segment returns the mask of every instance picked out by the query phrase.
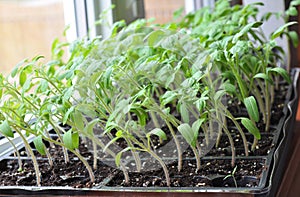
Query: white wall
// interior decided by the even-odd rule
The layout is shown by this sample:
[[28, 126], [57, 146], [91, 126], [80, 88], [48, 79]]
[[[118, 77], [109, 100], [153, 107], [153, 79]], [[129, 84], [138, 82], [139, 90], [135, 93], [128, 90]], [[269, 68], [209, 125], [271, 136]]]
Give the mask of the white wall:
[[[260, 17], [267, 12], [275, 12], [284, 11], [285, 9], [284, 1], [282, 0], [243, 0], [243, 3], [246, 4], [257, 2], [262, 2], [266, 5], [262, 6], [260, 6], [260, 13], [259, 15]], [[274, 16], [272, 16], [267, 23], [266, 23], [262, 26], [263, 30], [267, 36], [271, 34], [276, 29], [284, 24], [284, 20], [282, 19], [278, 19]], [[284, 49], [287, 54], [288, 54], [288, 42], [286, 38], [282, 38], [284, 39], [278, 39], [276, 40], [279, 45]]]

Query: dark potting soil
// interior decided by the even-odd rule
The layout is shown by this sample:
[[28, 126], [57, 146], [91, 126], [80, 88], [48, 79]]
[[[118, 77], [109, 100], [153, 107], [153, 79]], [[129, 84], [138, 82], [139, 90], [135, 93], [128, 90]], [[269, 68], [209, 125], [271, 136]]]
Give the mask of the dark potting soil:
[[[96, 182], [91, 184], [88, 172], [82, 162], [79, 161], [77, 157], [73, 154], [69, 152], [69, 157], [70, 161], [66, 163], [63, 155], [61, 147], [52, 147], [49, 151], [52, 157], [54, 165], [51, 167], [46, 157], [37, 157], [40, 171], [41, 175], [41, 186], [68, 186], [76, 188], [89, 187], [97, 186], [105, 178], [112, 174], [116, 169], [106, 165], [99, 161], [98, 162], [97, 169], [94, 170]], [[0, 162], [0, 186], [36, 186], [36, 178], [35, 173], [31, 159], [23, 156], [22, 163], [22, 168], [23, 169], [19, 170], [18, 159], [7, 159]], [[79, 149], [81, 154], [86, 157], [91, 167], [93, 163], [92, 159], [92, 155], [82, 143]], [[20, 153], [26, 155], [25, 150]], [[35, 155], [40, 156], [38, 153]]]
[[[230, 159], [225, 159], [213, 160], [205, 159], [201, 161], [201, 169], [197, 171], [195, 160], [183, 160], [183, 169], [179, 172], [177, 168], [177, 163], [173, 163], [168, 165], [170, 175], [171, 187], [242, 187], [256, 187], [259, 183], [261, 174], [265, 166], [265, 160], [261, 159], [240, 159], [236, 161], [236, 166], [238, 166], [234, 174]], [[141, 187], [167, 187], [165, 176], [163, 170], [159, 169], [140, 173], [134, 172], [129, 173], [130, 180], [127, 184], [124, 179], [124, 175], [120, 172], [106, 185], [110, 186]], [[234, 179], [237, 181], [235, 186]]]

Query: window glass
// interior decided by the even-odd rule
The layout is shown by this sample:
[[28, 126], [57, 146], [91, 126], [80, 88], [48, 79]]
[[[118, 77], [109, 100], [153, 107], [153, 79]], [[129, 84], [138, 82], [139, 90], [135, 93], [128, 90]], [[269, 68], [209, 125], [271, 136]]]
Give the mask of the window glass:
[[145, 12], [145, 16], [148, 20], [149, 18], [153, 18], [157, 19], [154, 21], [157, 23], [163, 23], [170, 22], [173, 18], [173, 12], [181, 8], [184, 8], [185, 4], [185, 0], [144, 0]]
[[37, 55], [44, 55], [49, 61], [51, 53], [51, 45], [53, 40], [58, 37], [62, 40], [62, 35], [65, 28], [64, 15], [63, 0], [0, 0], [0, 65], [1, 73], [8, 74], [17, 63], [26, 58], [32, 58]]

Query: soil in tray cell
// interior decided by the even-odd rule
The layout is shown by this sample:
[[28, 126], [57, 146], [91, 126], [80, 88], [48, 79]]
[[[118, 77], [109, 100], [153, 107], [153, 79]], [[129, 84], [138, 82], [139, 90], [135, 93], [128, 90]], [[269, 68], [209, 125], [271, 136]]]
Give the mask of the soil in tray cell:
[[[201, 162], [201, 169], [197, 171], [195, 160], [184, 160], [182, 170], [178, 173], [177, 167], [177, 163], [169, 164], [168, 166], [171, 184], [171, 187], [242, 187], [254, 187], [258, 186], [262, 173], [265, 169], [265, 160], [261, 159], [240, 159], [236, 161], [236, 172], [233, 174], [234, 167], [231, 166], [231, 160], [219, 159], [220, 160], [215, 159], [213, 160], [205, 160]], [[125, 182], [123, 174], [120, 171], [106, 186], [145, 187], [167, 187], [167, 185], [164, 173], [162, 169], [159, 170], [146, 171], [142, 173], [134, 172], [129, 173], [130, 179], [128, 183]]]
[[[68, 186], [76, 188], [89, 187], [97, 186], [101, 183], [103, 179], [110, 175], [114, 173], [115, 169], [105, 164], [98, 160], [97, 164], [97, 169], [94, 170], [95, 178], [95, 183], [91, 183], [88, 172], [86, 168], [80, 160], [73, 154], [69, 152], [69, 157], [70, 161], [66, 164], [65, 162], [61, 147], [52, 147], [49, 151], [52, 157], [54, 164], [51, 168], [46, 157], [37, 157], [40, 171], [41, 175], [41, 186]], [[35, 173], [31, 159], [27, 158], [27, 159], [22, 160], [22, 169], [19, 168], [18, 161], [17, 159], [10, 159], [4, 160], [0, 162], [0, 186], [36, 186], [36, 178]], [[91, 166], [93, 165], [92, 156], [84, 145], [80, 145], [80, 152], [84, 155], [88, 162]]]

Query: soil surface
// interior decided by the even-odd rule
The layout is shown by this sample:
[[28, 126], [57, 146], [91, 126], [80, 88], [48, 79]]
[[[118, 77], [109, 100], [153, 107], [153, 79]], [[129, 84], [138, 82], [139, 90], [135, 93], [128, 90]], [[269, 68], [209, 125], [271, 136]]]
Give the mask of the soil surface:
[[[182, 170], [178, 173], [177, 163], [175, 163], [168, 165], [170, 179], [172, 187], [230, 187], [234, 186], [241, 187], [254, 187], [258, 185], [262, 171], [265, 165], [265, 160], [261, 159], [237, 159], [236, 164], [237, 168], [234, 174], [230, 159], [207, 159], [201, 161], [201, 168], [197, 172], [195, 160], [184, 160]], [[149, 171], [141, 173], [133, 172], [129, 173], [130, 179], [128, 183], [125, 182], [123, 174], [120, 171], [108, 184], [108, 186], [119, 186], [142, 187], [167, 187], [165, 176], [162, 170], [157, 170], [155, 171]], [[235, 184], [233, 179], [237, 180]]]
[[[116, 169], [106, 165], [99, 161], [98, 162], [97, 169], [94, 170], [96, 180], [95, 183], [91, 183], [88, 172], [82, 162], [81, 163], [74, 154], [70, 153], [68, 154], [70, 160], [67, 164], [65, 161], [64, 156], [60, 147], [52, 147], [49, 151], [52, 156], [53, 161], [54, 165], [52, 167], [50, 166], [47, 158], [43, 157], [38, 157], [38, 162], [41, 175], [41, 186], [68, 186], [76, 188], [89, 187], [97, 186], [101, 183], [103, 179], [114, 173]], [[26, 157], [22, 157], [22, 169], [19, 168], [18, 161], [17, 159], [7, 159], [0, 162], [0, 186], [36, 186], [36, 178], [35, 173], [31, 159]], [[91, 166], [93, 166], [92, 155], [84, 145], [82, 144], [79, 149], [81, 154], [86, 157], [88, 161]], [[26, 155], [26, 152], [22, 151], [19, 153]], [[36, 156], [40, 156], [38, 152]]]

